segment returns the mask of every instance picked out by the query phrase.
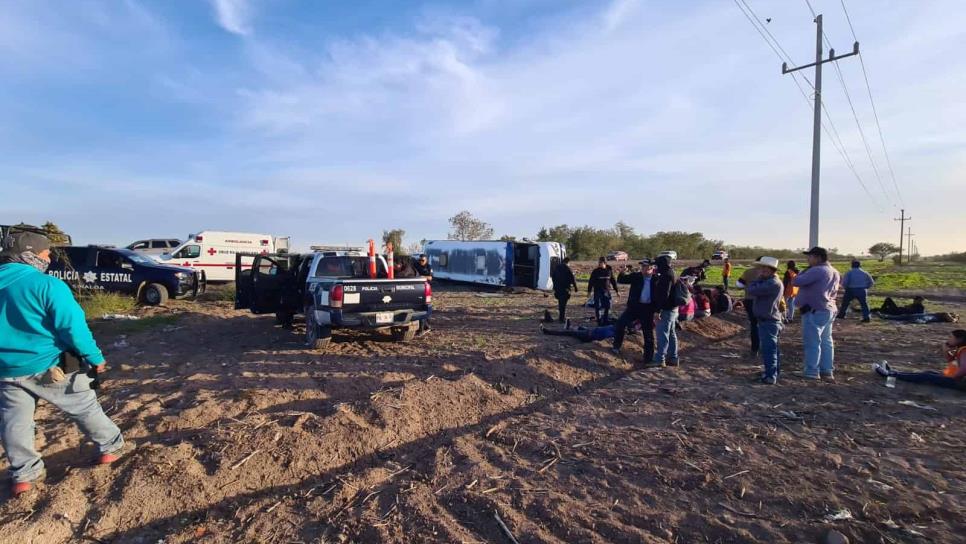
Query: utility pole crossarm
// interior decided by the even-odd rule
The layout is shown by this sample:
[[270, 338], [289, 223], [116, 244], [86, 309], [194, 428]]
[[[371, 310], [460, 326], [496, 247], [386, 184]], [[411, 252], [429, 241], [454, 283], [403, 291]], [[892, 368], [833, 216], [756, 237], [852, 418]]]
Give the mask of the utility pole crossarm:
[[[829, 58], [821, 61], [822, 64], [857, 55], [859, 54], [859, 42], [854, 42], [852, 52], [843, 55], [835, 56], [835, 49], [829, 49]], [[785, 74], [816, 66], [819, 62], [815, 62], [795, 67], [790, 69], [787, 67], [787, 63], [782, 63], [782, 73]]]

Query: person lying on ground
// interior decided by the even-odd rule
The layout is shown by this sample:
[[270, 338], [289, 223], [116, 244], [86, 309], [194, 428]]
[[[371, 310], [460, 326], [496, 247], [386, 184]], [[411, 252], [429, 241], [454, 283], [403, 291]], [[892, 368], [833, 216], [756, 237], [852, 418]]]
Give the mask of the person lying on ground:
[[959, 317], [956, 313], [942, 312], [935, 312], [933, 313], [927, 313], [904, 315], [879, 315], [880, 318], [891, 321], [920, 324], [939, 323], [958, 323]]
[[541, 330], [545, 335], [560, 336], [566, 336], [576, 338], [582, 342], [589, 342], [613, 338], [616, 334], [616, 325], [608, 325], [606, 326], [599, 326], [591, 328], [580, 326], [575, 329], [554, 330], [545, 328], [541, 325]]
[[892, 315], [905, 315], [922, 314], [926, 312], [924, 305], [925, 299], [921, 296], [916, 296], [910, 305], [903, 306], [899, 307], [891, 297], [886, 297], [881, 307], [877, 310], [879, 314]]
[[884, 377], [894, 377], [899, 380], [915, 383], [922, 383], [947, 388], [966, 390], [966, 330], [959, 329], [953, 331], [944, 345], [944, 353], [947, 366], [942, 372], [931, 371], [919, 372], [900, 372], [893, 369], [886, 363], [875, 363], [874, 368], [875, 372]]

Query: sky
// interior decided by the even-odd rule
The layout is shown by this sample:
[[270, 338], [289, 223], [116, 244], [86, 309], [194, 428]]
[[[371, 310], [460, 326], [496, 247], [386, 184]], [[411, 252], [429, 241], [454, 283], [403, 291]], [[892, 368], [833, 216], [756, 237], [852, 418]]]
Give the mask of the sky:
[[[642, 232], [693, 230], [733, 244], [796, 248], [807, 246], [812, 130], [811, 88], [800, 78], [806, 97], [733, 0], [663, 1], [478, 0], [461, 2], [294, 0], [9, 0], [0, 5], [0, 223], [54, 221], [81, 243], [125, 244], [145, 237], [180, 237], [209, 228], [291, 236], [297, 248], [319, 243], [358, 243], [391, 228], [404, 228], [407, 241], [446, 238], [449, 217], [465, 209], [493, 225], [496, 235], [534, 236], [541, 226], [561, 224], [609, 227], [621, 219]], [[886, 160], [857, 56], [825, 65], [823, 95], [830, 119], [865, 189], [825, 133], [822, 150], [821, 244], [845, 251], [861, 251], [878, 241], [898, 242], [900, 208], [906, 209], [918, 248], [924, 255], [966, 250], [961, 233], [966, 231], [966, 99], [966, 3], [959, 0], [846, 1], [861, 49], [888, 156]], [[805, 2], [745, 0], [794, 62], [815, 60], [815, 24]], [[823, 17], [826, 36], [839, 53], [849, 52], [853, 39], [839, 0], [810, 0]], [[844, 79], [858, 122], [843, 90]]]

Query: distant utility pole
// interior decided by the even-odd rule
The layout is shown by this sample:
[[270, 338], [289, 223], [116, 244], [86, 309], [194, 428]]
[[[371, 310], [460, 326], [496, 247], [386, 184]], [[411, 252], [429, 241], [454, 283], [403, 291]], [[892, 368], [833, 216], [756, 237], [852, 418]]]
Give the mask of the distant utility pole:
[[912, 238], [914, 235], [911, 231], [911, 227], [909, 227], [907, 237], [908, 235], [908, 258], [907, 262], [911, 263], [912, 261]]
[[789, 69], [786, 62], [782, 64], [782, 73], [786, 74], [814, 66], [815, 70], [814, 83], [815, 90], [814, 109], [812, 162], [811, 183], [811, 198], [809, 232], [809, 248], [819, 245], [819, 211], [820, 189], [820, 160], [821, 138], [822, 88], [822, 64], [859, 54], [859, 42], [854, 42], [852, 53], [836, 56], [834, 49], [829, 49], [829, 58], [823, 61], [823, 45], [822, 15], [818, 14], [814, 20], [817, 26], [817, 34], [815, 62]]
[[899, 255], [899, 260], [898, 264], [902, 265], [903, 247], [904, 247], [903, 243], [905, 228], [905, 221], [911, 221], [912, 217], [906, 217], [904, 209], [901, 209], [901, 217], [893, 220], [900, 222]]

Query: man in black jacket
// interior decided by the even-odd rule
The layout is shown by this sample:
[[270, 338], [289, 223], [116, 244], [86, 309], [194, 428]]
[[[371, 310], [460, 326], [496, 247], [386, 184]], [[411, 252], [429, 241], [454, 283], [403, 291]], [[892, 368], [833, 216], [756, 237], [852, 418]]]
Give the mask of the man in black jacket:
[[672, 295], [676, 278], [674, 273], [670, 266], [671, 257], [661, 256], [656, 260], [657, 268], [652, 280], [652, 299], [655, 312], [660, 312], [660, 316], [657, 326], [657, 349], [647, 367], [678, 366], [678, 360], [677, 339], [675, 326], [678, 318], [678, 307]]
[[611, 298], [610, 287], [612, 286], [615, 293], [619, 292], [612, 268], [606, 262], [605, 257], [600, 257], [597, 268], [592, 271], [588, 284], [588, 292], [593, 294], [593, 300], [596, 319], [599, 326], [607, 325], [609, 321], [609, 311], [611, 307]]
[[559, 314], [558, 321], [563, 324], [566, 320], [566, 309], [567, 303], [571, 295], [571, 287], [575, 293], [579, 290], [573, 273], [569, 266], [570, 258], [564, 258], [562, 262], [553, 271], [551, 277], [554, 291], [554, 295], [558, 302], [558, 308]]
[[641, 270], [636, 272], [626, 269], [618, 275], [617, 283], [630, 285], [627, 306], [616, 322], [613, 351], [619, 355], [627, 328], [636, 321], [640, 322], [644, 339], [644, 363], [652, 359], [654, 351], [654, 333], [653, 276], [654, 270], [650, 260], [645, 259], [640, 261]]

